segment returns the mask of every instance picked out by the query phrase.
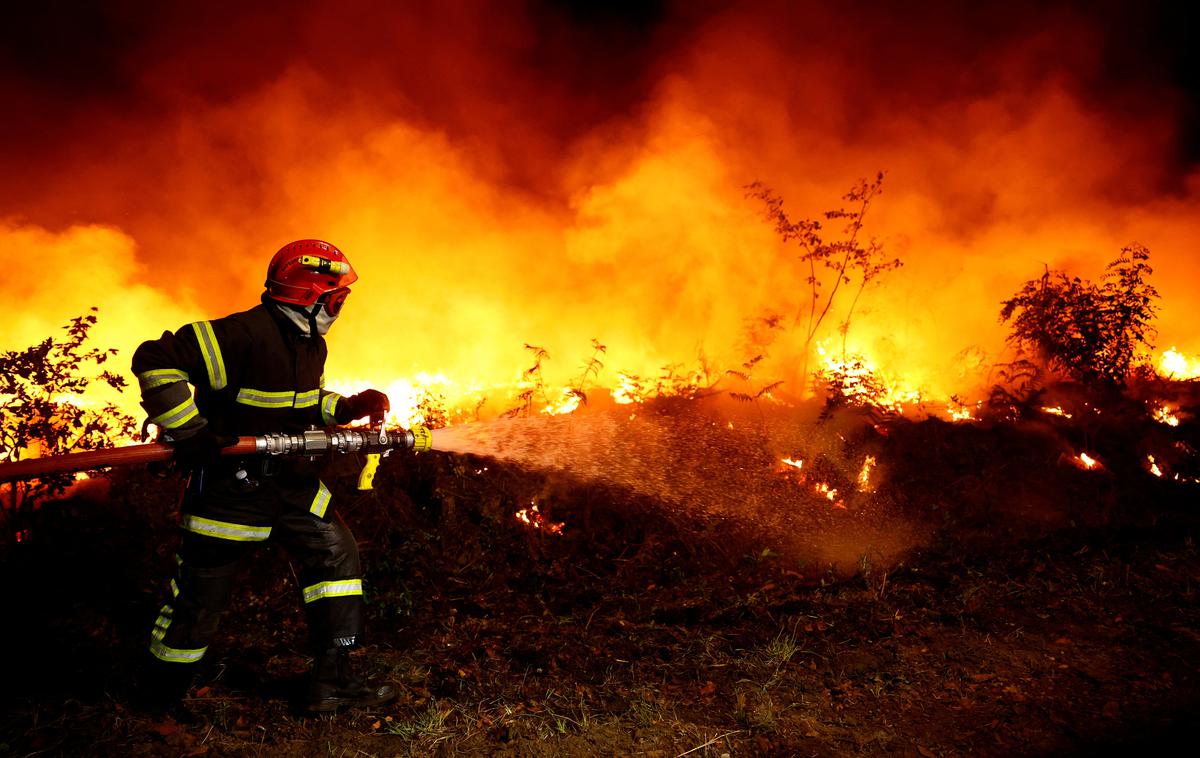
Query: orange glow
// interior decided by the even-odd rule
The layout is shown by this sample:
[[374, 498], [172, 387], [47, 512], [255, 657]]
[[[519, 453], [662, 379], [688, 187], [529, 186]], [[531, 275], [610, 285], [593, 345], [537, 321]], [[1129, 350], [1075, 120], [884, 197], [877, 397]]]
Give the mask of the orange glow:
[[[622, 405], [710, 387], [758, 353], [753, 388], [785, 382], [762, 399], [806, 396], [814, 371], [839, 374], [850, 401], [898, 413], [936, 412], [954, 420], [973, 420], [995, 365], [1008, 357], [997, 304], [1045, 266], [1096, 279], [1119, 247], [1136, 238], [1151, 249], [1163, 305], [1159, 326], [1164, 377], [1200, 377], [1194, 326], [1199, 309], [1200, 173], [1178, 163], [1188, 94], [1137, 70], [1110, 86], [1096, 87], [1111, 63], [1098, 46], [1124, 37], [1083, 9], [1025, 16], [999, 30], [967, 10], [901, 6], [848, 10], [815, 3], [668, 3], [635, 51], [593, 48], [591, 32], [524, 4], [501, 13], [492, 4], [450, 1], [417, 10], [366, 0], [367, 14], [338, 13], [339, 4], [295, 4], [263, 16], [250, 10], [195, 27], [170, 13], [95, 69], [123, 73], [111, 86], [65, 92], [35, 76], [0, 77], [0, 93], [30, 130], [0, 147], [14, 181], [0, 189], [0, 241], [8, 261], [36, 261], [38, 272], [0, 268], [7, 313], [0, 350], [32, 345], [93, 304], [100, 307], [93, 343], [121, 350], [112, 363], [124, 373], [136, 344], [169, 329], [256, 305], [267, 260], [281, 244], [300, 237], [325, 237], [345, 250], [361, 277], [329, 336], [328, 387], [345, 393], [377, 386], [392, 398], [391, 422], [412, 425], [441, 410], [451, 422], [498, 416], [516, 406], [529, 341], [548, 350], [535, 414], [581, 413], [579, 373], [597, 338], [609, 349], [588, 387]], [[794, 325], [810, 275], [746, 196], [745, 185], [759, 179], [779, 192], [793, 216], [820, 219], [832, 236], [841, 230], [825, 216], [857, 178], [888, 172], [862, 233], [906, 265], [867, 287], [852, 314], [849, 297], [838, 299], [811, 345]], [[748, 338], [747, 322], [784, 313], [769, 341]], [[118, 399], [124, 411], [142, 418], [134, 388]]]
[[1102, 467], [1098, 460], [1089, 455], [1085, 452], [1081, 452], [1073, 459], [1078, 466], [1086, 470], [1094, 470]]

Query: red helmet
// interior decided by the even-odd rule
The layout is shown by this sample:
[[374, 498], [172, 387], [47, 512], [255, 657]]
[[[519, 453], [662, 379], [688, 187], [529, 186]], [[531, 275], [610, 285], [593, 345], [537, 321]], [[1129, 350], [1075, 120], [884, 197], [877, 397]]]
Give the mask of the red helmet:
[[345, 255], [332, 244], [320, 240], [306, 239], [292, 242], [281, 248], [274, 256], [269, 264], [265, 286], [269, 297], [276, 301], [303, 306], [310, 306], [329, 293], [336, 293], [326, 298], [328, 308], [333, 316], [348, 292], [348, 286], [358, 278]]

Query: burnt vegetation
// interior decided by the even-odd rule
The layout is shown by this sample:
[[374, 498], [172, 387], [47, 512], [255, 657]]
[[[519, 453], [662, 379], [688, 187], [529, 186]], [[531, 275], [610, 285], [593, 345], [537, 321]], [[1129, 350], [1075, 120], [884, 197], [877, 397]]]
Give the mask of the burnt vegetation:
[[[21, 485], [19, 507], [5, 507], [1, 555], [10, 584], [4, 645], [21, 654], [8, 664], [0, 753], [60, 755], [907, 755], [1083, 755], [1170, 745], [1194, 718], [1200, 696], [1200, 611], [1195, 594], [1200, 385], [1157, 377], [1145, 364], [1157, 308], [1147, 250], [1131, 245], [1109, 266], [1099, 284], [1049, 270], [1000, 304], [1000, 318], [1011, 325], [1012, 360], [995, 366], [991, 396], [973, 421], [916, 420], [872, 403], [885, 389], [860, 358], [851, 355], [816, 380], [825, 395], [787, 413], [769, 397], [779, 384], [759, 374], [772, 339], [791, 328], [810, 348], [838, 290], [857, 294], [897, 265], [863, 238], [863, 220], [882, 177], [847, 194], [853, 209], [825, 217], [848, 223], [837, 243], [824, 240], [820, 223], [786, 217], [781, 197], [754, 185], [782, 239], [798, 244], [811, 279], [805, 297], [758, 322], [743, 364], [720, 371], [701, 354], [693, 367], [665, 366], [658, 376], [618, 375], [639, 404], [615, 406], [600, 388], [607, 348], [596, 339], [568, 390], [590, 414], [634, 415], [677, 440], [658, 460], [675, 490], [690, 495], [689, 470], [722, 501], [704, 510], [637, 488], [478, 457], [433, 453], [386, 458], [371, 493], [351, 489], [360, 460], [332, 459], [325, 480], [359, 539], [367, 570], [370, 618], [364, 666], [400, 685], [401, 700], [375, 710], [309, 720], [295, 715], [288, 700], [307, 664], [295, 576], [284, 554], [268, 546], [243, 584], [187, 702], [191, 723], [148, 715], [129, 704], [133, 670], [169, 575], [179, 480], [132, 468], [112, 472], [59, 499], [66, 481]], [[74, 321], [66, 338], [5, 355], [5, 452], [96, 446], [132, 428], [110, 410], [77, 416], [61, 407], [61, 394], [83, 391], [79, 371], [109, 354], [83, 348], [93, 316]], [[548, 351], [530, 343], [523, 386], [505, 415], [531, 421], [554, 399], [543, 376]], [[922, 535], [915, 546], [896, 552], [861, 530], [884, 516]], [[836, 560], [804, 549], [815, 533], [851, 544]], [[442, 397], [425, 395], [421, 407], [434, 427], [454, 419]], [[786, 508], [802, 509], [806, 520], [788, 520]]]

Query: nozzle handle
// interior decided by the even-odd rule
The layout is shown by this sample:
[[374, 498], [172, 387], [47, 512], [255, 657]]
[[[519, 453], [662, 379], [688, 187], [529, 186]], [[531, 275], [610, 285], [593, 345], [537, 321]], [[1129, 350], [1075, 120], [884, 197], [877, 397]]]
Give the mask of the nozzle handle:
[[373, 490], [373, 481], [377, 472], [381, 458], [381, 454], [376, 453], [366, 454], [366, 461], [360, 472], [358, 482], [357, 489], [361, 491]]

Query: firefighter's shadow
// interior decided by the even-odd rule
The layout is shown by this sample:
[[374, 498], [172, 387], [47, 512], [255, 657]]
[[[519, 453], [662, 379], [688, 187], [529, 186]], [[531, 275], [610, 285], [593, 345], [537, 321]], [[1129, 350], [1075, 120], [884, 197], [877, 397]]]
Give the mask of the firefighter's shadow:
[[284, 703], [295, 715], [303, 715], [302, 703], [308, 687], [309, 678], [306, 673], [271, 674], [242, 661], [227, 661], [222, 663], [213, 680], [213, 684], [231, 696], [267, 703]]

